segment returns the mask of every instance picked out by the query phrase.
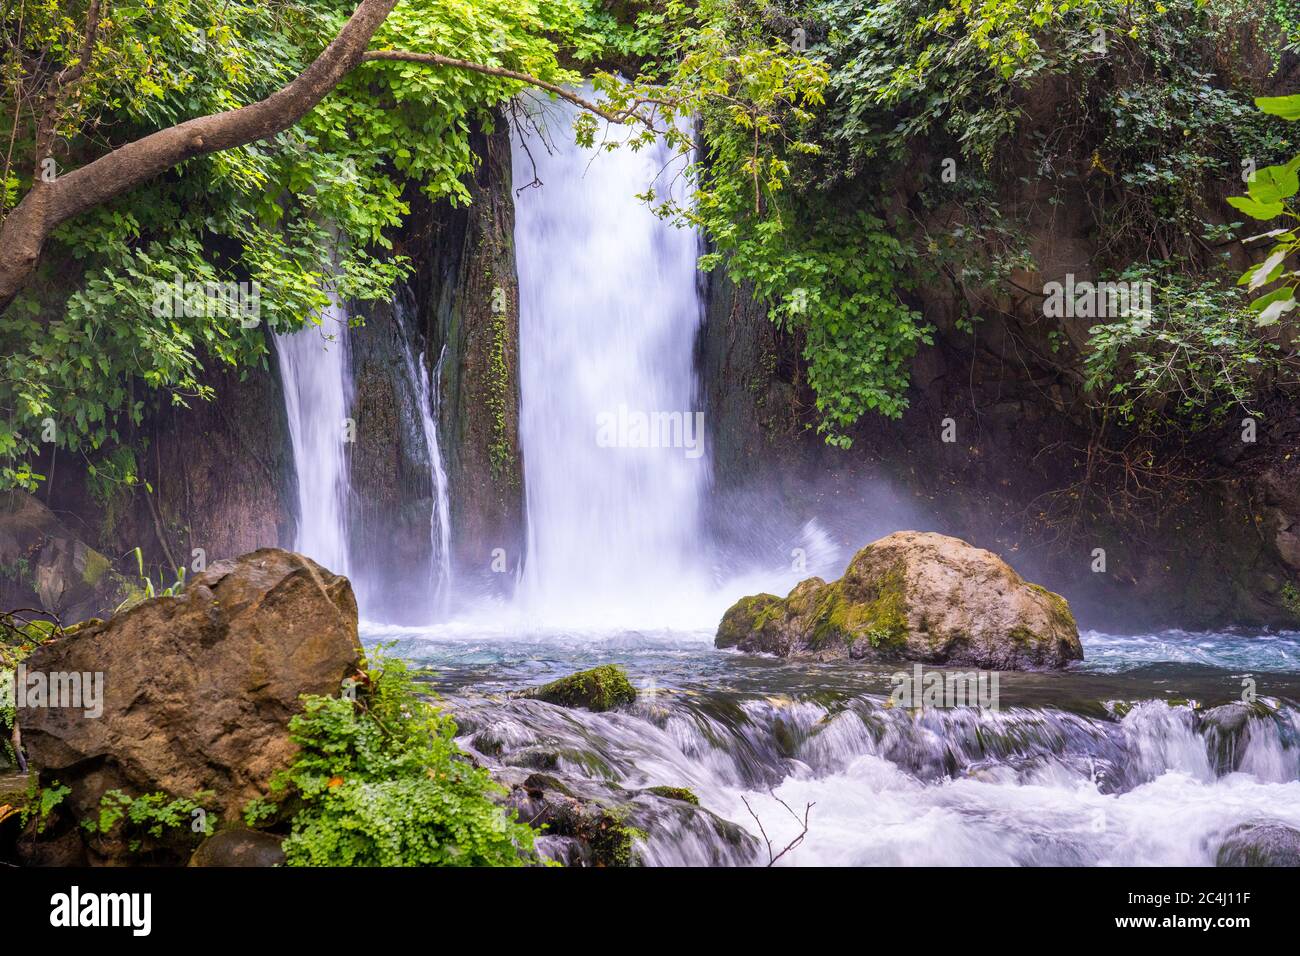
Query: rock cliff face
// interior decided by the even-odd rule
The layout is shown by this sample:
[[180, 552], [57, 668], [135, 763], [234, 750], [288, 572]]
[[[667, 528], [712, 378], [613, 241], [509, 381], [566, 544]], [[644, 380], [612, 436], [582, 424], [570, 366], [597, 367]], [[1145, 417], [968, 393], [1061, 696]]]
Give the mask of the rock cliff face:
[[418, 215], [407, 251], [420, 266], [414, 285], [421, 325], [430, 344], [431, 362], [441, 361], [439, 429], [443, 436], [452, 511], [452, 552], [458, 589], [494, 594], [510, 592], [523, 552], [524, 504], [523, 462], [519, 444], [518, 285], [514, 254], [514, 218], [510, 138], [504, 118], [498, 118], [496, 130], [474, 135], [473, 145], [481, 161], [469, 187], [473, 200], [471, 206], [426, 208]]
[[198, 568], [257, 549], [292, 542], [297, 510], [291, 447], [279, 378], [272, 349], [266, 369], [250, 368], [243, 375], [213, 366], [204, 372], [204, 382], [217, 396], [211, 401], [191, 400], [189, 407], [165, 406], [150, 412], [136, 434], [144, 449], [136, 454], [141, 481], [132, 488], [120, 488], [107, 502], [94, 498], [80, 463], [60, 460], [42, 465], [50, 480], [40, 494], [61, 522], [79, 537], [100, 550], [128, 575], [136, 573], [130, 550], [139, 546], [155, 580], [171, 581], [178, 566], [192, 573]]
[[423, 428], [420, 404], [427, 369], [427, 345], [414, 322], [415, 306], [409, 289], [401, 288], [392, 303], [373, 304], [366, 311], [365, 323], [350, 332], [353, 396], [351, 415], [356, 423], [356, 442], [349, 446], [351, 555], [360, 604], [394, 623], [417, 623], [430, 620], [435, 605], [431, 582], [431, 520], [435, 509], [434, 468]]
[[823, 660], [909, 660], [940, 664], [968, 665], [1001, 670], [1056, 668], [1084, 657], [1074, 619], [1064, 598], [1025, 581], [998, 556], [954, 538], [931, 533], [897, 532], [867, 546], [856, 555], [841, 579], [829, 584], [818, 577], [803, 581], [783, 600], [767, 594], [744, 598], [728, 611], [719, 628], [716, 646]]

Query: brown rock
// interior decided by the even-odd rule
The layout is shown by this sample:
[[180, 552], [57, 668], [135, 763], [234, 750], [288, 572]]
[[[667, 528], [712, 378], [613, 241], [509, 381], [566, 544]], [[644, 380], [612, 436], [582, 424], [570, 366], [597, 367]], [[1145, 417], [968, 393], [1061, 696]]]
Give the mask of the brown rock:
[[195, 851], [188, 864], [192, 867], [271, 867], [283, 865], [286, 859], [281, 845], [283, 838], [272, 834], [240, 828], [219, 831], [204, 841]]
[[31, 766], [40, 771], [43, 784], [54, 778], [73, 788], [66, 805], [75, 820], [93, 813], [103, 792], [116, 788], [133, 795], [162, 790], [174, 796], [192, 797], [203, 790], [215, 793], [211, 805], [227, 820], [237, 819], [246, 802], [264, 792], [271, 776], [288, 763], [295, 749], [286, 729], [304, 694], [334, 694], [358, 665], [357, 610], [350, 583], [298, 554], [265, 548], [234, 560], [218, 562], [192, 580], [181, 595], [148, 600], [104, 624], [86, 626], [73, 635], [42, 645], [27, 661], [28, 672], [103, 673], [103, 713], [94, 719], [78, 708], [25, 707], [18, 714]]
[[744, 598], [726, 612], [715, 641], [716, 646], [817, 659], [913, 660], [934, 663], [966, 664], [995, 669], [1027, 669], [1060, 666], [1083, 657], [1075, 621], [1064, 598], [1026, 582], [998, 556], [952, 537], [911, 531], [894, 533], [867, 546], [854, 557], [842, 579], [828, 584], [817, 577], [802, 582], [783, 600], [769, 594]]

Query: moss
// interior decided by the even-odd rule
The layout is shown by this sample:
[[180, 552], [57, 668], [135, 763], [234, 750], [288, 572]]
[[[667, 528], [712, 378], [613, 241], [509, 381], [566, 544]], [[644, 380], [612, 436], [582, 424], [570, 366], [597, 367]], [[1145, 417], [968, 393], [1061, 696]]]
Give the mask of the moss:
[[1018, 646], [1026, 648], [1032, 647], [1038, 644], [1042, 638], [1031, 630], [1023, 626], [1019, 626], [1011, 629], [1008, 636]]
[[63, 629], [63, 637], [69, 637], [86, 630], [103, 625], [104, 621], [99, 618], [90, 618], [83, 621], [68, 626]]
[[604, 665], [576, 673], [540, 687], [524, 692], [522, 696], [566, 707], [579, 707], [599, 712], [609, 710], [617, 706], [634, 702], [637, 694], [625, 671], [617, 665]]
[[1281, 597], [1284, 608], [1295, 618], [1300, 619], [1300, 592], [1295, 583], [1288, 582], [1282, 589], [1281, 593]]
[[874, 650], [899, 650], [906, 644], [908, 634], [905, 569], [900, 561], [869, 585], [871, 595], [867, 601], [853, 600], [845, 594], [842, 581], [827, 587], [819, 603], [811, 644], [816, 649], [836, 640], [840, 640], [850, 647], [858, 640], [866, 640]]
[[[518, 469], [514, 467], [514, 444], [507, 419], [507, 410], [513, 403], [511, 368], [508, 359], [511, 344], [512, 326], [510, 308], [497, 308], [494, 300], [490, 307], [492, 312], [491, 325], [492, 336], [487, 377], [488, 392], [486, 397], [491, 427], [491, 440], [488, 451], [491, 473], [495, 480], [507, 479], [513, 487], [518, 482]], [[495, 298], [497, 292], [490, 266], [485, 271], [485, 280], [489, 288], [489, 295]]]
[[1039, 585], [1030, 583], [1029, 588], [1047, 599], [1053, 624], [1059, 629], [1071, 633], [1077, 632], [1077, 624], [1066, 600], [1061, 596]]
[[646, 792], [665, 798], [685, 802], [695, 806], [700, 806], [700, 801], [690, 788], [670, 786], [656, 786], [647, 788]]
[[715, 646], [721, 648], [736, 646], [753, 634], [761, 631], [765, 626], [783, 617], [785, 613], [785, 607], [781, 599], [769, 592], [741, 598], [725, 614], [719, 626], [715, 639]]
[[83, 581], [88, 585], [95, 586], [111, 566], [107, 558], [98, 552], [87, 548], [84, 568], [82, 574]]
[[599, 867], [627, 867], [635, 865], [634, 845], [636, 840], [644, 838], [645, 833], [627, 824], [623, 812], [615, 810], [603, 814], [587, 838], [591, 847], [593, 865]]

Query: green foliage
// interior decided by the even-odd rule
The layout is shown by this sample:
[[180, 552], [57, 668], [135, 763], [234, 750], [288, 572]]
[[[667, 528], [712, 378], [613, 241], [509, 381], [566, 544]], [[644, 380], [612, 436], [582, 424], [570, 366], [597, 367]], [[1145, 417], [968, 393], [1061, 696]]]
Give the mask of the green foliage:
[[1288, 612], [1298, 619], [1300, 619], [1300, 590], [1295, 583], [1289, 582], [1282, 588], [1281, 595], [1283, 606]]
[[[346, 302], [387, 298], [410, 264], [392, 253], [391, 233], [408, 213], [407, 190], [417, 183], [430, 197], [466, 202], [465, 178], [475, 167], [468, 136], [473, 124], [492, 125], [489, 109], [514, 96], [522, 84], [477, 73], [377, 61], [360, 67], [295, 128], [266, 141], [196, 159], [58, 230], [34, 283], [0, 317], [0, 487], [36, 487], [43, 478], [32, 464], [53, 424], [55, 446], [84, 459], [102, 497], [136, 483], [136, 429], [157, 400], [183, 405], [213, 398], [204, 368], [267, 365], [267, 328], [284, 332], [318, 319], [334, 298]], [[56, 162], [60, 174], [83, 165], [115, 145], [181, 121], [261, 100], [298, 73], [330, 40], [356, 5], [349, 0], [268, 4], [255, 0], [158, 0], [108, 8], [81, 82], [58, 102]], [[524, 71], [560, 84], [579, 79], [559, 62], [560, 43], [571, 43], [589, 56], [612, 38], [601, 33], [596, 0], [439, 0], [398, 4], [371, 45], [443, 54]], [[0, 28], [15, 41], [0, 50], [0, 81], [14, 110], [0, 111], [0, 139], [11, 145], [0, 157], [0, 216], [30, 189], [40, 158], [35, 155], [38, 118], [57, 73], [77, 64], [86, 1], [23, 0], [0, 8]], [[205, 296], [181, 316], [155, 310], [156, 283], [257, 283], [261, 325], [248, 327]]]
[[204, 804], [214, 796], [209, 792], [200, 792], [190, 799], [159, 792], [133, 797], [118, 790], [110, 790], [102, 795], [98, 816], [81, 821], [81, 826], [89, 833], [104, 836], [116, 835], [125, 839], [131, 852], [138, 852], [151, 842], [171, 838], [192, 842], [197, 836], [209, 836], [214, 831]]
[[[1250, 238], [1248, 242], [1270, 240], [1272, 245], [1264, 259], [1247, 270], [1238, 280], [1251, 294], [1268, 287], [1268, 292], [1257, 295], [1249, 306], [1255, 314], [1255, 324], [1260, 327], [1276, 325], [1282, 317], [1297, 308], [1296, 292], [1300, 285], [1300, 271], [1289, 261], [1300, 246], [1300, 228], [1281, 226]], [[1285, 164], [1258, 169], [1248, 183], [1248, 195], [1230, 197], [1227, 202], [1254, 219], [1266, 222], [1300, 219], [1300, 205], [1295, 201], [1300, 188], [1300, 154]], [[1300, 94], [1282, 97], [1260, 98], [1256, 102], [1263, 112], [1292, 121], [1300, 118]]]
[[[680, 150], [693, 193], [688, 202], [650, 190], [645, 195], [663, 214], [701, 228], [713, 246], [699, 264], [708, 271], [724, 264], [728, 274], [769, 306], [773, 321], [804, 336], [808, 380], [817, 395], [818, 427], [834, 445], [849, 445], [848, 428], [869, 410], [896, 418], [906, 405], [907, 369], [918, 345], [929, 338], [917, 315], [901, 301], [908, 250], [873, 210], [878, 197], [869, 193], [829, 203], [820, 196], [825, 174], [817, 121], [831, 76], [825, 60], [792, 44], [793, 30], [802, 29], [803, 3], [780, 8], [708, 0], [692, 5], [668, 3], [649, 26], [664, 33], [659, 71], [625, 87], [598, 76], [597, 85], [618, 108], [653, 94], [646, 86], [665, 85], [677, 94], [667, 120], [669, 142]], [[579, 141], [592, 141], [595, 126], [588, 119], [579, 124]], [[688, 135], [683, 122], [694, 117], [704, 149]], [[633, 147], [643, 146], [655, 135], [647, 130], [632, 139]]]
[[30, 773], [28, 781], [27, 801], [20, 814], [20, 823], [24, 828], [34, 816], [37, 822], [36, 833], [43, 833], [48, 823], [50, 815], [71, 792], [71, 788], [60, 784], [58, 780], [51, 781], [50, 786], [43, 788], [39, 786], [38, 774]]
[[[514, 866], [535, 860], [532, 830], [490, 800], [496, 787], [485, 770], [472, 766], [454, 744], [455, 721], [418, 697], [416, 679], [401, 660], [376, 656], [369, 665], [367, 682], [358, 689], [357, 698], [304, 697], [304, 712], [291, 721], [292, 737], [301, 748], [292, 766], [274, 781], [271, 793], [295, 808], [291, 835], [283, 842], [288, 864], [318, 866]], [[245, 809], [250, 822], [264, 822], [271, 813], [264, 802]]]
[[[1053, 204], [1084, 179], [1108, 268], [1182, 257], [1201, 271], [1210, 256], [1202, 237], [1234, 238], [1236, 223], [1206, 223], [1204, 197], [1252, 156], [1263, 166], [1295, 151], [1287, 134], [1250, 107], [1245, 57], [1259, 48], [1276, 58], [1300, 37], [1294, 5], [1284, 0], [880, 0], [663, 0], [609, 4], [596, 0], [409, 0], [398, 5], [371, 44], [507, 67], [559, 85], [589, 81], [612, 113], [637, 110], [640, 117], [599, 147], [643, 149], [662, 136], [677, 152], [680, 178], [694, 190], [689, 198], [657, 184], [644, 194], [660, 213], [701, 228], [711, 244], [701, 266], [722, 267], [769, 305], [773, 319], [799, 336], [824, 435], [839, 446], [864, 413], [902, 414], [911, 360], [931, 332], [907, 301], [913, 281], [945, 274], [970, 300], [963, 328], [979, 320], [978, 292], [998, 289], [1015, 270], [1032, 270], [1020, 224], [999, 206], [996, 185], [1023, 151], [1003, 148], [1022, 132], [1029, 94], [1060, 87], [1059, 122], [1033, 142], [1040, 171], [1022, 184]], [[152, 404], [210, 399], [207, 366], [248, 367], [267, 363], [266, 329], [286, 330], [316, 319], [330, 303], [384, 298], [410, 268], [392, 245], [414, 189], [455, 204], [469, 201], [464, 179], [475, 168], [468, 133], [524, 88], [520, 82], [469, 71], [379, 60], [360, 67], [295, 128], [270, 140], [198, 159], [60, 229], [38, 282], [0, 317], [0, 486], [36, 487], [43, 430], [53, 422], [56, 446], [82, 457], [101, 501], [136, 485], [138, 428]], [[110, 10], [77, 88], [55, 110], [60, 171], [83, 165], [110, 146], [181, 120], [261, 99], [303, 69], [353, 10], [351, 1], [158, 0]], [[14, 143], [0, 170], [0, 214], [13, 206], [31, 186], [38, 114], [56, 74], [76, 63], [84, 1], [22, 0], [0, 12], [13, 44], [0, 51], [0, 77], [17, 108], [0, 116], [0, 138]], [[252, 329], [211, 307], [167, 317], [154, 308], [156, 282], [256, 282], [263, 325]], [[917, 187], [922, 210], [959, 209], [940, 232], [917, 230], [894, 195], [920, 157], [958, 161], [960, 186], [923, 178]], [[575, 123], [576, 140], [595, 149], [599, 123], [584, 113]], [[1262, 215], [1274, 206], [1251, 195], [1241, 210]], [[1291, 301], [1274, 289], [1266, 324]], [[499, 471], [504, 444], [494, 439], [493, 464]], [[1300, 112], [1278, 97], [1273, 113]]]
[[1217, 276], [1202, 280], [1190, 275], [1176, 263], [1159, 262], [1132, 268], [1117, 278], [1123, 282], [1152, 282], [1154, 307], [1150, 315], [1136, 312], [1090, 328], [1090, 348], [1085, 358], [1085, 383], [1100, 408], [1122, 423], [1137, 424], [1146, 432], [1201, 427], [1215, 423], [1235, 409], [1246, 415], [1260, 415], [1252, 404], [1255, 385], [1265, 373], [1280, 367], [1280, 348], [1259, 336], [1244, 296]]
[[114, 610], [115, 615], [146, 600], [161, 596], [173, 597], [178, 595], [185, 589], [186, 567], [175, 568], [176, 578], [170, 585], [163, 587], [161, 581], [157, 587], [148, 573], [145, 572], [143, 553], [138, 545], [128, 553], [134, 556], [137, 570], [138, 584], [134, 585], [128, 595]]

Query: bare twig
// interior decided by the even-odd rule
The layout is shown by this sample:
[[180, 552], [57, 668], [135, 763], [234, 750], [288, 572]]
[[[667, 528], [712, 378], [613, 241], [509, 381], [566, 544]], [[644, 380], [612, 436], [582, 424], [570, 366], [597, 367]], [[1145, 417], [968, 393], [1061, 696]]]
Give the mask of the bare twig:
[[805, 806], [802, 818], [784, 801], [772, 792], [768, 792], [770, 796], [780, 804], [801, 826], [801, 832], [779, 852], [774, 852], [774, 846], [760, 819], [744, 796], [741, 799], [750, 815], [754, 820], [766, 844], [769, 860], [766, 866], [771, 867], [784, 856], [803, 842], [808, 832], [808, 823], [810, 811], [816, 804], [810, 801]]

